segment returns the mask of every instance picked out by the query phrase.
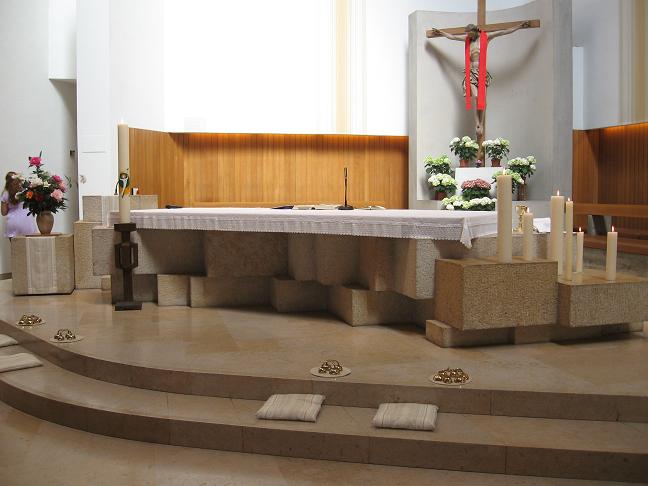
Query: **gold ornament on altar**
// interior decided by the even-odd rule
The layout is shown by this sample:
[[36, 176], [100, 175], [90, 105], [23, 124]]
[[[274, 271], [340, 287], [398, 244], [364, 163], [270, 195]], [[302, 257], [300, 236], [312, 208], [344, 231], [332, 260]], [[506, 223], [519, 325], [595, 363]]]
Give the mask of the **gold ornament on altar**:
[[528, 206], [520, 204], [521, 205], [516, 205], [516, 212], [518, 216], [518, 224], [516, 228], [514, 230], [515, 233], [522, 233], [523, 218], [524, 214], [529, 210]]
[[337, 360], [327, 360], [321, 365], [318, 371], [319, 373], [332, 375], [336, 376], [341, 374], [343, 367]]
[[470, 379], [469, 375], [460, 368], [451, 368], [447, 368], [439, 371], [432, 377], [432, 381], [436, 383], [447, 385], [459, 385], [468, 383]]
[[39, 316], [32, 314], [28, 315], [23, 315], [20, 319], [18, 323], [19, 326], [25, 327], [29, 327], [36, 326], [44, 323], [43, 322], [43, 321]]
[[68, 341], [75, 340], [78, 338], [77, 337], [71, 330], [67, 329], [59, 329], [56, 333], [53, 339], [57, 341]]

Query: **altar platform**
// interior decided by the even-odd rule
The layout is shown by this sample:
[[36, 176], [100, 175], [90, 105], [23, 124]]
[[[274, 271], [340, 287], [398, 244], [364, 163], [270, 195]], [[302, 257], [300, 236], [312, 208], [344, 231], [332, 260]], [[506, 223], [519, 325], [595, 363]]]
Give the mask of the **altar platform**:
[[[0, 349], [2, 355], [26, 349], [45, 359], [43, 367], [0, 374], [0, 398], [11, 406], [46, 420], [95, 433], [164, 444], [354, 462], [486, 472], [591, 479], [641, 481], [648, 477], [648, 370], [645, 358], [648, 342], [645, 331], [581, 342], [450, 349], [431, 347], [423, 332], [414, 325], [350, 327], [326, 313], [279, 314], [270, 308], [232, 309], [145, 306], [138, 314], [113, 312], [107, 291], [81, 290], [66, 296], [14, 297], [7, 282], [0, 283], [0, 332], [14, 336], [21, 346]], [[369, 422], [378, 405], [385, 401], [435, 403], [441, 408], [436, 433], [373, 429]], [[253, 418], [256, 410], [272, 393], [322, 393], [327, 397], [318, 423], [264, 422]], [[447, 366], [465, 369], [473, 381], [460, 387], [446, 387], [429, 382], [429, 376]], [[354, 370], [346, 377], [329, 380], [310, 376], [309, 369], [332, 357]], [[77, 343], [53, 344], [48, 338], [64, 326], [85, 337]], [[47, 323], [27, 330], [12, 324], [24, 313], [38, 313]]]

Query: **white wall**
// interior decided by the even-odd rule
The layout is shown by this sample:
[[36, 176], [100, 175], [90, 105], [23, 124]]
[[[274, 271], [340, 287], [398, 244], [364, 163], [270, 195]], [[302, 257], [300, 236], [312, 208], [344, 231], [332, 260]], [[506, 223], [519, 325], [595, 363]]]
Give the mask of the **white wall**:
[[[76, 106], [74, 84], [48, 80], [49, 51], [48, 44], [48, 0], [3, 0], [0, 4], [0, 65], [4, 66], [0, 80], [0, 138], [0, 174], [4, 185], [4, 174], [12, 169], [28, 173], [27, 157], [42, 150], [46, 168], [50, 171], [76, 179], [76, 166], [74, 158], [69, 155], [69, 150], [75, 148], [76, 135], [74, 122]], [[71, 233], [73, 224], [78, 215], [75, 202], [76, 188], [70, 194], [72, 199], [69, 210], [56, 214], [54, 231]], [[3, 238], [0, 250], [0, 274], [10, 272], [9, 241]], [[0, 231], [4, 232], [4, 221], [1, 222]]]
[[76, 0], [49, 0], [49, 79], [72, 80], [76, 79]]
[[621, 65], [621, 34], [622, 30], [621, 15], [621, 0], [573, 0], [573, 46], [583, 47], [583, 129], [594, 128], [622, 124], [621, 95], [622, 70]]
[[251, 132], [325, 133], [332, 130], [333, 83], [332, 70], [333, 38], [331, 1], [305, 2], [301, 0], [216, 2], [203, 0], [165, 0], [164, 33], [165, 124], [168, 131]]

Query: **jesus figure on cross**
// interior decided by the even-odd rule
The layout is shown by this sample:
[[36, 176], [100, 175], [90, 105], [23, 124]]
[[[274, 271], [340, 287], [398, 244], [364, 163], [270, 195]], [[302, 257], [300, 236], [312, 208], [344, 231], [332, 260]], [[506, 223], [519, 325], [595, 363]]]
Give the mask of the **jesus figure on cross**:
[[[465, 27], [465, 34], [455, 35], [436, 28], [431, 29], [432, 36], [442, 36], [450, 40], [464, 42], [466, 46], [466, 67], [464, 71], [463, 86], [467, 109], [471, 108], [471, 99], [475, 97], [475, 119], [477, 140], [481, 149], [485, 133], [484, 127], [486, 106], [485, 101], [485, 92], [493, 78], [485, 68], [485, 56], [482, 56], [482, 43], [487, 43], [496, 38], [513, 33], [522, 28], [528, 28], [532, 25], [528, 20], [506, 29], [489, 32], [481, 31], [478, 26], [471, 24]], [[480, 80], [480, 63], [484, 67], [483, 80]], [[480, 86], [483, 86], [483, 95], [480, 91]]]

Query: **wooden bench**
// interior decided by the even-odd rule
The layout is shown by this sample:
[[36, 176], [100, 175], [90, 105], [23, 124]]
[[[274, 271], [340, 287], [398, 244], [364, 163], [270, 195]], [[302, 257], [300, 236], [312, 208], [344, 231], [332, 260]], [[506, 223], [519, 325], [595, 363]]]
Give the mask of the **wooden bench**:
[[[574, 203], [574, 215], [590, 215], [593, 219], [596, 234], [592, 235], [585, 235], [584, 246], [591, 248], [606, 249], [606, 236], [607, 228], [604, 220], [604, 216], [610, 216], [634, 218], [648, 218], [648, 205], [628, 204], [615, 204], [581, 203]], [[619, 235], [618, 242], [618, 251], [644, 255], [648, 255], [648, 230], [618, 228]]]

